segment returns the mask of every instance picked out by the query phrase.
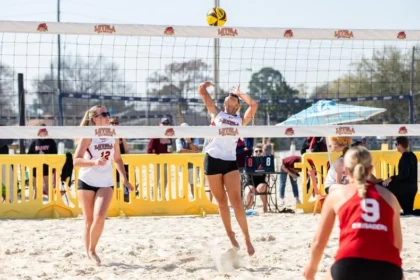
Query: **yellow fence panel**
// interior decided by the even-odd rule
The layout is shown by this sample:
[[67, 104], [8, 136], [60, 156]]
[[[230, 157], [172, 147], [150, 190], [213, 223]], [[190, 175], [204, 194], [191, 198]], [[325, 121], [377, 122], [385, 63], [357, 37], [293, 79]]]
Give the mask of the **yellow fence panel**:
[[[296, 206], [301, 209], [306, 213], [312, 213], [315, 205], [313, 195], [313, 183], [311, 180], [308, 187], [306, 183], [307, 181], [307, 172], [312, 169], [316, 170], [317, 185], [322, 195], [325, 194], [324, 187], [324, 182], [326, 178], [328, 170], [328, 153], [307, 153], [302, 156], [302, 162], [294, 165], [297, 167], [302, 168], [302, 204]], [[378, 178], [386, 179], [394, 175], [398, 174], [398, 164], [401, 154], [396, 151], [371, 151], [374, 169], [373, 174]], [[418, 193], [415, 200], [414, 207], [416, 209], [420, 209], [420, 193]], [[332, 153], [332, 162], [333, 162], [340, 157], [341, 153]], [[420, 162], [420, 152], [415, 152], [415, 153]], [[318, 212], [320, 211], [320, 207], [317, 208]]]
[[[61, 186], [60, 181], [60, 173], [65, 161], [65, 157], [58, 155], [39, 155], [35, 156], [25, 155], [0, 155], [0, 164], [2, 167], [0, 174], [0, 181], [2, 184], [2, 194], [0, 206], [0, 218], [38, 218], [61, 217], [76, 217], [80, 211], [77, 207], [68, 203], [65, 203], [61, 194], [69, 196], [70, 192], [65, 186]], [[43, 174], [44, 164], [48, 164], [48, 185], [56, 188], [50, 187], [44, 195], [44, 189]]]
[[[202, 215], [219, 213], [217, 206], [209, 201], [206, 195], [203, 170], [204, 154], [175, 154], [173, 155], [123, 155], [124, 163], [128, 165], [129, 180], [135, 188], [134, 192], [124, 193], [124, 187], [117, 182], [117, 172], [114, 167], [114, 197], [109, 208], [108, 215], [112, 217], [119, 216], [181, 215]], [[44, 218], [75, 217], [82, 213], [77, 196], [78, 168], [74, 168], [74, 181], [61, 182], [60, 176], [66, 159], [64, 155], [0, 155], [0, 182], [2, 182], [2, 194], [0, 204], [0, 218]], [[48, 173], [44, 182], [44, 171]]]

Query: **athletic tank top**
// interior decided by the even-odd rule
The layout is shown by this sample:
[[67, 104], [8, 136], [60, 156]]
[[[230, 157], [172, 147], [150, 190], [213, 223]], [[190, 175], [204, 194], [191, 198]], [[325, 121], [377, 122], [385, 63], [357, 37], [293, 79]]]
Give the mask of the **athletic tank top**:
[[[209, 141], [205, 148], [205, 153], [209, 154], [211, 157], [216, 158], [223, 160], [230, 161], [236, 161], [236, 149], [237, 143], [239, 136], [235, 137], [217, 138], [209, 139]], [[211, 125], [221, 127], [219, 130], [219, 135], [228, 136], [237, 136], [238, 134], [237, 130], [235, 126], [242, 126], [242, 119], [239, 115], [233, 116], [221, 111], [215, 118]]]
[[357, 192], [346, 202], [340, 208], [338, 212], [338, 216], [340, 224], [340, 231], [339, 248], [335, 258], [337, 261], [344, 258], [361, 258], [388, 262], [401, 267], [402, 263], [398, 249], [394, 246], [393, 217], [395, 213], [393, 209], [382, 197], [377, 191], [374, 184], [369, 182], [367, 186], [366, 201], [366, 206], [364, 210], [361, 203], [362, 201]]
[[[336, 181], [337, 172], [335, 169], [335, 164], [339, 162], [342, 164], [343, 164], [343, 157], [340, 157], [332, 164], [328, 170], [324, 186], [326, 187], [324, 188], [329, 188], [331, 185], [336, 184], [337, 184]], [[347, 178], [344, 172], [344, 166], [343, 168], [342, 175], [341, 184], [347, 184]]]
[[85, 183], [93, 187], [109, 187], [114, 185], [112, 161], [114, 156], [114, 151], [115, 139], [109, 138], [93, 138], [91, 143], [84, 155], [84, 159], [96, 160], [102, 157], [108, 160], [104, 166], [81, 167], [79, 171], [79, 179]]

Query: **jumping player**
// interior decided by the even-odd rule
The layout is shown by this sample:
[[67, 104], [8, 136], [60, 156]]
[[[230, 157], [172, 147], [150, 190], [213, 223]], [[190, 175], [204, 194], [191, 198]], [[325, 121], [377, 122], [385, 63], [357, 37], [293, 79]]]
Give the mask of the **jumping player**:
[[[93, 261], [95, 264], [100, 265], [101, 261], [96, 252], [96, 247], [103, 230], [108, 208], [113, 197], [113, 188], [114, 184], [113, 175], [113, 170], [111, 162], [113, 160], [122, 180], [122, 184], [133, 190], [133, 186], [128, 182], [120, 152], [119, 139], [105, 138], [83, 139], [79, 139], [74, 157], [74, 166], [79, 166], [78, 196], [82, 209], [85, 221], [85, 245], [89, 259]], [[105, 106], [94, 106], [86, 112], [80, 126], [110, 126], [110, 116]]]
[[[233, 247], [239, 250], [239, 244], [232, 229], [228, 199], [234, 210], [236, 218], [245, 238], [248, 255], [253, 255], [255, 251], [251, 242], [245, 213], [241, 198], [240, 176], [236, 159], [236, 149], [238, 137], [227, 137], [225, 138], [217, 138], [211, 139], [205, 148], [204, 172], [211, 191], [218, 203], [220, 213], [225, 229]], [[227, 96], [224, 101], [224, 110], [222, 111], [217, 107], [206, 89], [213, 85], [209, 82], [203, 82], [198, 86], [198, 91], [211, 117], [211, 121], [212, 125], [220, 127], [220, 134], [236, 136], [235, 129], [236, 126], [246, 125], [253, 119], [258, 107], [257, 102], [247, 95], [243, 93], [236, 87], [232, 87], [232, 93]], [[240, 109], [240, 98], [249, 106], [245, 113], [243, 118], [238, 114]]]
[[339, 247], [328, 279], [341, 280], [353, 279], [358, 280], [378, 279], [385, 280], [403, 280], [402, 262], [400, 255], [402, 247], [402, 237], [398, 202], [394, 195], [386, 189], [366, 180], [372, 172], [372, 157], [366, 148], [358, 146], [349, 149], [344, 158], [345, 171], [350, 183], [343, 187], [338, 188], [327, 196], [323, 206], [319, 227], [312, 243], [310, 260], [304, 271], [305, 280], [313, 280], [326, 245], [334, 225], [336, 215], [338, 216], [340, 227]]

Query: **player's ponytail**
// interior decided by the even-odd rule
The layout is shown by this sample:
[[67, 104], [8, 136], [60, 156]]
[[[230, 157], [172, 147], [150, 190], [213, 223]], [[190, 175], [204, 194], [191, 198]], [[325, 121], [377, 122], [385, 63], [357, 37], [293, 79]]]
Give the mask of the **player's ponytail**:
[[366, 197], [366, 180], [367, 178], [366, 169], [361, 163], [357, 163], [353, 170], [353, 176], [356, 181], [357, 181], [358, 195], [363, 199], [367, 198]]
[[80, 124], [80, 126], [89, 126], [90, 120], [89, 115], [89, 111], [90, 110], [86, 111], [82, 120]]
[[[96, 105], [86, 111], [80, 124], [80, 126], [89, 126], [94, 125], [93, 118], [94, 116], [95, 118], [96, 111], [97, 109], [103, 107], [100, 105]], [[77, 146], [79, 139], [75, 139], [74, 142]]]
[[369, 175], [372, 164], [372, 160], [370, 152], [365, 148], [360, 146], [356, 146], [349, 149], [345, 154], [344, 159], [344, 163], [345, 167], [349, 172], [354, 181], [358, 189], [358, 195], [364, 200], [366, 197], [367, 188], [366, 190], [366, 182]]

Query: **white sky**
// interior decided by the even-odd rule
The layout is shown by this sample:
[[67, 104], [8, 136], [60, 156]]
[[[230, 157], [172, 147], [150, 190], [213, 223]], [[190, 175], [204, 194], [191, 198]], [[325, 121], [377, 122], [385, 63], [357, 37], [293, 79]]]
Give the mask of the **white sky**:
[[[226, 26], [333, 28], [354, 29], [420, 29], [418, 14], [420, 7], [420, 0], [405, 0], [400, 2], [388, 0], [352, 1], [322, 0], [296, 0], [292, 1], [276, 0], [221, 0], [221, 5], [227, 13], [228, 19]], [[244, 40], [228, 40], [223, 41], [220, 76], [224, 87], [239, 83], [243, 89], [247, 88], [251, 73], [267, 66], [278, 69], [285, 77], [287, 82], [293, 86], [303, 83], [310, 88], [335, 78], [349, 70], [349, 62], [358, 60], [363, 53], [368, 56], [374, 48], [380, 48], [382, 43], [371, 41], [362, 42], [298, 41], [288, 44], [284, 41]], [[61, 22], [121, 23], [206, 26], [205, 15], [214, 2], [210, 0], [156, 0], [152, 1], [136, 0], [61, 0]], [[144, 93], [146, 77], [156, 70], [162, 70], [167, 63], [195, 57], [202, 57], [211, 64], [212, 60], [212, 40], [200, 39], [140, 38], [140, 48], [137, 41], [120, 38], [115, 41], [105, 41], [102, 45], [100, 52], [117, 62], [124, 72], [125, 81], [135, 84], [136, 95]], [[48, 35], [2, 37], [1, 61], [13, 66], [18, 71], [23, 71], [29, 81], [35, 79], [48, 70], [51, 55], [56, 55], [56, 49]], [[0, 0], [0, 20], [56, 21], [56, 0]], [[74, 54], [92, 56], [98, 53], [98, 47], [91, 48], [101, 37], [93, 39], [87, 37], [63, 36], [63, 43], [64, 54]], [[407, 42], [391, 42], [407, 50], [410, 46]], [[44, 43], [28, 46], [27, 42], [35, 42], [39, 40]], [[85, 47], [81, 42], [90, 42]], [[252, 47], [244, 50], [243, 45]]]

